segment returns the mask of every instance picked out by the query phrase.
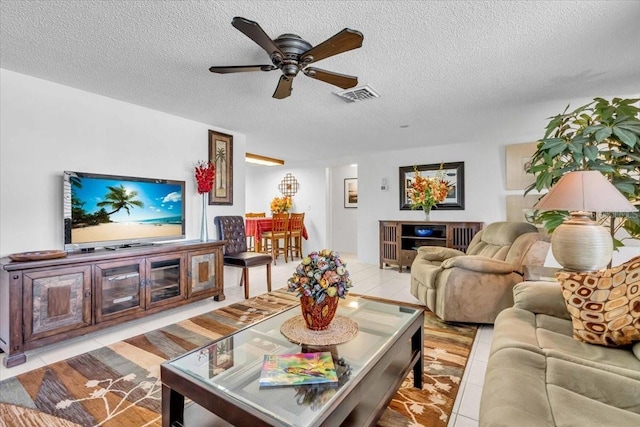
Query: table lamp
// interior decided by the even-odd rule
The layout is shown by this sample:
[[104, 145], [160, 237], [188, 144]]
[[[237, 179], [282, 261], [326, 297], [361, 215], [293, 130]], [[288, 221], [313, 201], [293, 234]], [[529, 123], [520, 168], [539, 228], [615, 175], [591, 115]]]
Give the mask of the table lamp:
[[565, 210], [570, 212], [570, 217], [552, 232], [551, 247], [554, 258], [567, 270], [584, 272], [589, 271], [595, 271], [606, 267], [612, 258], [613, 250], [613, 240], [610, 232], [598, 223], [591, 219], [591, 212], [637, 212], [637, 208], [598, 171], [576, 171], [565, 174], [533, 208], [540, 210]]

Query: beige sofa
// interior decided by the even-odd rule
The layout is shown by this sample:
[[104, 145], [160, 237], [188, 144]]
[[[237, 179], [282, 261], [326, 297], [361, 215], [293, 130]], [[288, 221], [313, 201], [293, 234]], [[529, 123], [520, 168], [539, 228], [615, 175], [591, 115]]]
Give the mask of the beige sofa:
[[479, 425], [489, 427], [599, 426], [640, 426], [640, 342], [633, 347], [615, 348], [585, 343], [572, 338], [572, 324], [558, 282], [521, 282], [514, 287], [514, 307], [502, 311], [495, 321], [493, 340], [481, 398]]
[[499, 312], [513, 304], [512, 286], [523, 280], [523, 265], [542, 266], [550, 246], [547, 235], [538, 232], [536, 226], [523, 222], [496, 222], [488, 225], [474, 236], [465, 253], [454, 249], [428, 246], [420, 247], [411, 268], [411, 293], [444, 321], [457, 322], [492, 323]]

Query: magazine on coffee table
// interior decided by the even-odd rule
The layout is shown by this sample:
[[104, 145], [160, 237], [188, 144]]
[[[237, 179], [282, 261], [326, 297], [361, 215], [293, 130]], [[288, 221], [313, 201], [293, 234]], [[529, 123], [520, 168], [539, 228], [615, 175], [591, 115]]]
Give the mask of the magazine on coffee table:
[[338, 383], [338, 379], [334, 363], [330, 352], [319, 352], [317, 353], [302, 353], [266, 355], [264, 357], [259, 384], [262, 387], [330, 383]]

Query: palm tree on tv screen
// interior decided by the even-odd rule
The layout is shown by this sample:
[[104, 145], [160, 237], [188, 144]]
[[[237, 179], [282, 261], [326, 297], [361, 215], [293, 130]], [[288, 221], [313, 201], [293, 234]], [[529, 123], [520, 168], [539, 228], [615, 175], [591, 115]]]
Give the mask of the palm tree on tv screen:
[[130, 215], [130, 208], [137, 206], [137, 207], [144, 208], [144, 203], [139, 200], [134, 200], [138, 193], [137, 191], [128, 191], [121, 185], [116, 187], [108, 186], [109, 192], [104, 196], [105, 201], [97, 203], [97, 206], [102, 207], [106, 206], [113, 210], [107, 213], [107, 217], [124, 209]]

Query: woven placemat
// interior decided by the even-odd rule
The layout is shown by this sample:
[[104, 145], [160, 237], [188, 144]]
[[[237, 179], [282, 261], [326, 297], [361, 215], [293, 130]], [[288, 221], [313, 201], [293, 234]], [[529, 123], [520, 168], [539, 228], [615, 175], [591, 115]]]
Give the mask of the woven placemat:
[[324, 346], [341, 344], [354, 338], [358, 333], [358, 324], [351, 319], [341, 316], [336, 316], [327, 329], [319, 331], [315, 331], [307, 328], [304, 318], [301, 316], [296, 316], [285, 321], [281, 326], [280, 331], [288, 340], [297, 344], [318, 345]]

